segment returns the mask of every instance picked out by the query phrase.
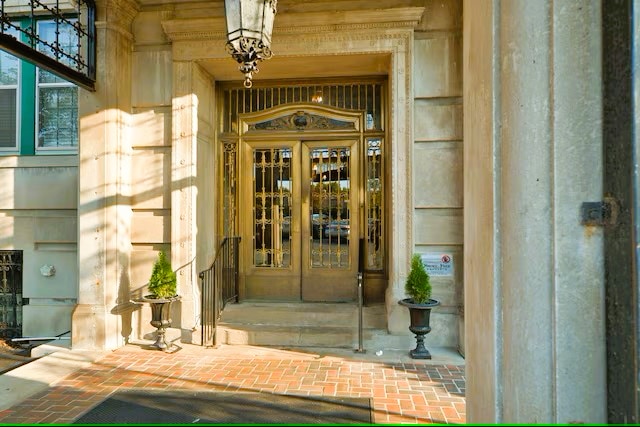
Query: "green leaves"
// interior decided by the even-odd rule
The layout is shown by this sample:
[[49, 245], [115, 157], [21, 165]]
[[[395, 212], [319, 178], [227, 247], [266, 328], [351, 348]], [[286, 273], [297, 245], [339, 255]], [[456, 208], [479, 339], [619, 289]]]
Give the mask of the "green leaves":
[[167, 298], [175, 296], [177, 292], [177, 283], [176, 274], [172, 269], [170, 261], [166, 257], [165, 253], [161, 251], [158, 256], [158, 259], [155, 261], [148, 286], [149, 291], [156, 297], [161, 298]]
[[411, 270], [405, 284], [405, 291], [413, 300], [413, 302], [418, 304], [428, 302], [431, 296], [432, 287], [430, 282], [430, 278], [423, 264], [419, 254], [413, 254], [411, 262]]

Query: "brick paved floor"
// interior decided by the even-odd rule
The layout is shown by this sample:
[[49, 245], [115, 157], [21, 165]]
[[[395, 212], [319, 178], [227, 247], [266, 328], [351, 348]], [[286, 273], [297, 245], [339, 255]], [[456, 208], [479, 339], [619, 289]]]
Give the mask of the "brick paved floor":
[[87, 368], [78, 370], [59, 381], [52, 387], [0, 413], [0, 423], [18, 424], [70, 423], [102, 401], [115, 390], [134, 389], [180, 389], [234, 392], [258, 391], [268, 393], [317, 396], [372, 397], [375, 423], [465, 423], [465, 390], [464, 367], [456, 365], [440, 365], [417, 361], [410, 363], [358, 360], [345, 357], [320, 357], [299, 352], [271, 349], [242, 348], [242, 346], [228, 346], [224, 349], [209, 349], [185, 345], [177, 352], [169, 354], [129, 345], [106, 355]]

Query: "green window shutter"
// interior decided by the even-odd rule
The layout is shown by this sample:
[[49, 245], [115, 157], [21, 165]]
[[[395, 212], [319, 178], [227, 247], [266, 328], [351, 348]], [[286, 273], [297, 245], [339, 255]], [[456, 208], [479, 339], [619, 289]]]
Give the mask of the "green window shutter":
[[[32, 63], [22, 60], [20, 70], [20, 138], [20, 155], [35, 155], [35, 150], [35, 80], [36, 68]], [[21, 28], [27, 28], [30, 24], [30, 20], [25, 18], [19, 21]], [[30, 42], [25, 34], [21, 32], [22, 42]]]
[[36, 120], [35, 115], [35, 82], [36, 66], [23, 60], [21, 70], [21, 91], [20, 124], [21, 128], [20, 133], [20, 155], [35, 155], [35, 124]]

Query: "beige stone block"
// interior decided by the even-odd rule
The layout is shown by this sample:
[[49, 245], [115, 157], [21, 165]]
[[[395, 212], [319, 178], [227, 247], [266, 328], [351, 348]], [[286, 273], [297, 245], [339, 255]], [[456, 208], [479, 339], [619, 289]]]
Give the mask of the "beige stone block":
[[9, 250], [19, 246], [18, 238], [16, 234], [16, 228], [15, 224], [16, 220], [13, 216], [8, 216], [0, 215], [0, 249], [5, 250]]
[[214, 96], [213, 98], [214, 89], [212, 83], [212, 76], [199, 67], [194, 70], [193, 79], [193, 90], [196, 95], [197, 105], [198, 135], [201, 138], [207, 139], [211, 138], [213, 134], [212, 130], [213, 114], [214, 107], [213, 104]]
[[133, 107], [170, 105], [172, 93], [172, 59], [171, 52], [166, 50], [150, 51], [137, 51], [132, 53], [132, 103]]
[[50, 304], [40, 305], [30, 304], [23, 306], [23, 336], [38, 337], [56, 336], [71, 331], [71, 316], [74, 305], [58, 305]]
[[131, 128], [132, 139], [131, 143], [132, 147], [150, 147], [171, 146], [171, 107], [156, 107], [154, 108], [136, 108], [132, 117], [132, 130]]
[[416, 31], [437, 31], [456, 30], [460, 31], [462, 28], [462, 0], [424, 0], [425, 10], [420, 21], [416, 27]]
[[75, 217], [39, 217], [35, 218], [34, 240], [39, 243], [42, 242], [69, 242], [73, 243], [77, 242], [77, 218]]
[[0, 169], [0, 181], [3, 185], [2, 196], [0, 196], [0, 208], [8, 209], [76, 209], [78, 192], [77, 167], [28, 167], [30, 168]]
[[16, 189], [15, 176], [15, 169], [9, 168], [0, 168], [0, 183], [2, 183], [2, 191], [0, 191], [0, 210], [9, 210], [14, 208], [15, 204], [15, 193]]
[[169, 43], [161, 24], [162, 20], [170, 18], [171, 12], [169, 11], [144, 11], [139, 13], [138, 13], [133, 23], [133, 32], [135, 45], [143, 45]]
[[154, 212], [134, 212], [132, 218], [132, 243], [156, 243], [169, 242], [171, 234], [170, 212], [165, 210]]
[[463, 206], [463, 155], [461, 142], [453, 142], [449, 143], [415, 143], [413, 163], [414, 167], [414, 199], [416, 207], [454, 207], [458, 208]]
[[36, 220], [34, 211], [10, 211], [6, 213], [0, 213], [0, 249], [4, 249], [11, 250], [15, 249], [20, 250], [28, 250], [34, 247], [34, 237]]
[[463, 245], [463, 209], [416, 209], [414, 216], [414, 240], [416, 245]]
[[171, 176], [170, 149], [156, 149], [134, 150], [132, 162], [131, 203], [133, 209], [169, 209], [171, 201], [171, 185], [169, 181]]
[[437, 307], [432, 310], [430, 325], [432, 329], [430, 333], [425, 336], [425, 345], [428, 349], [432, 346], [453, 348], [457, 347], [459, 340], [458, 334], [460, 318], [457, 314], [443, 312], [441, 307]]
[[[23, 292], [25, 297], [30, 298], [64, 298], [73, 299], [77, 298], [78, 292], [78, 270], [77, 266], [78, 260], [77, 251], [59, 251], [36, 250], [32, 251], [25, 251], [24, 255], [23, 276]], [[55, 267], [55, 273], [51, 276], [43, 276], [41, 272], [41, 268], [46, 265]]]
[[434, 102], [427, 100], [416, 100], [414, 103], [414, 136], [416, 141], [423, 141], [462, 140], [462, 125], [463, 127], [462, 105], [458, 103], [448, 103]]
[[414, 94], [416, 98], [443, 97], [462, 96], [462, 66], [461, 35], [452, 35], [452, 36], [414, 40]]

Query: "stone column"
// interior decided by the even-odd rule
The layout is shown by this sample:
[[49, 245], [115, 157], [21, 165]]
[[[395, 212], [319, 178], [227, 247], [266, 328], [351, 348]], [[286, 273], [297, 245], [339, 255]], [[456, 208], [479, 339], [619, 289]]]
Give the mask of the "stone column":
[[580, 225], [580, 203], [602, 200], [602, 119], [600, 2], [576, 1], [470, 0], [464, 2], [463, 47], [464, 105], [465, 293], [466, 325], [467, 421], [474, 423], [603, 423], [606, 419], [603, 251], [601, 228]]
[[214, 228], [216, 217], [215, 209], [210, 199], [215, 185], [215, 165], [213, 153], [213, 108], [214, 90], [213, 79], [193, 61], [174, 61], [173, 69], [172, 162], [171, 234], [172, 264], [177, 271], [179, 293], [182, 297], [180, 323], [174, 322], [173, 326], [182, 328], [182, 341], [193, 343], [200, 343], [199, 323], [200, 313], [200, 285], [198, 273], [209, 266], [210, 261], [217, 248], [206, 242], [217, 241]]
[[122, 345], [130, 327], [123, 328], [118, 307], [126, 305], [129, 299], [130, 219], [131, 213], [129, 195], [129, 142], [127, 136], [131, 94], [131, 77], [130, 70], [132, 45], [131, 24], [138, 10], [136, 0], [97, 0], [97, 57], [96, 92], [80, 90], [79, 101], [80, 129], [79, 155], [78, 262], [79, 269], [78, 302], [72, 316], [72, 348], [99, 350], [116, 348]]

